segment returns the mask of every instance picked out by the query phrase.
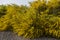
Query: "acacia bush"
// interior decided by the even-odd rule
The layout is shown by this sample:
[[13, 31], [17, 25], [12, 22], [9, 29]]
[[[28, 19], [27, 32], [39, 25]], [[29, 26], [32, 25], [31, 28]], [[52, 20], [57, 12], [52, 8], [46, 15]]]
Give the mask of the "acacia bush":
[[22, 36], [28, 38], [38, 38], [45, 35], [45, 36], [49, 36], [53, 37], [60, 38], [60, 8], [59, 4], [60, 6], [60, 1], [55, 0], [54, 2], [54, 0], [50, 1], [49, 0], [47, 4], [46, 1], [36, 0], [38, 1], [31, 2], [29, 7], [21, 5], [22, 6], [14, 5], [16, 4], [8, 5], [2, 5], [4, 6], [0, 5], [0, 31], [4, 31], [9, 30], [13, 31], [13, 32], [18, 34], [18, 36]]

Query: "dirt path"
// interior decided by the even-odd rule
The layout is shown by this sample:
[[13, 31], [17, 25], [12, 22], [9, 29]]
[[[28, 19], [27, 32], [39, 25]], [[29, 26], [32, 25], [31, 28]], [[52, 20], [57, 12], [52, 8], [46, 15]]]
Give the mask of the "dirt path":
[[0, 32], [0, 40], [60, 40], [60, 39], [50, 38], [44, 37], [37, 39], [28, 39], [20, 37], [19, 37], [15, 34], [11, 32], [7, 31], [5, 32]]

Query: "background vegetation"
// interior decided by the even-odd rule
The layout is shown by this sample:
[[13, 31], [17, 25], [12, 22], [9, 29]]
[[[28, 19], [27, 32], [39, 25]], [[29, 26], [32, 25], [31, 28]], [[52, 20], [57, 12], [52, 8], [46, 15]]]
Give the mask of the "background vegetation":
[[43, 0], [44, 1], [38, 0], [37, 1], [31, 2], [29, 7], [21, 5], [22, 6], [14, 5], [16, 4], [8, 5], [0, 5], [0, 31], [4, 31], [9, 30], [13, 31], [13, 32], [18, 34], [18, 36], [22, 36], [28, 38], [38, 38], [45, 35], [45, 36], [49, 36], [53, 37], [60, 38], [60, 1], [56, 0], [51, 0], [47, 2]]

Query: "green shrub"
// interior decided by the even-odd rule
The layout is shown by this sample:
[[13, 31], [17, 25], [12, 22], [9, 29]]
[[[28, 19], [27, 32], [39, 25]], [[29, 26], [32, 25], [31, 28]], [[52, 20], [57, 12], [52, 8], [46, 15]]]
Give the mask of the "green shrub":
[[[29, 4], [31, 5], [29, 7], [25, 6], [21, 6], [23, 5], [19, 6], [14, 4], [13, 5], [1, 6], [0, 7], [0, 31], [4, 31], [9, 30], [14, 31], [12, 32], [17, 33], [18, 36], [22, 36], [26, 38], [38, 38], [45, 35], [45, 36], [49, 36], [53, 37], [60, 38], [60, 14], [59, 16], [60, 12], [59, 13], [60, 9], [60, 5], [59, 7], [60, 1], [55, 0], [54, 2], [54, 0], [50, 1], [47, 3], [44, 1], [41, 2], [40, 0], [36, 1], [35, 1]], [[55, 5], [55, 3], [56, 3], [56, 4]]]

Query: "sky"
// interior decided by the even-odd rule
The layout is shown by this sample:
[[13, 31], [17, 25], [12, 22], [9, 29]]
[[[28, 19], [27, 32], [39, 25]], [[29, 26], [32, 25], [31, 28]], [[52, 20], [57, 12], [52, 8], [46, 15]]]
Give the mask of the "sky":
[[21, 5], [25, 5], [29, 6], [28, 2], [32, 2], [34, 0], [0, 0], [0, 5], [4, 4], [2, 5], [10, 4], [14, 4]]

